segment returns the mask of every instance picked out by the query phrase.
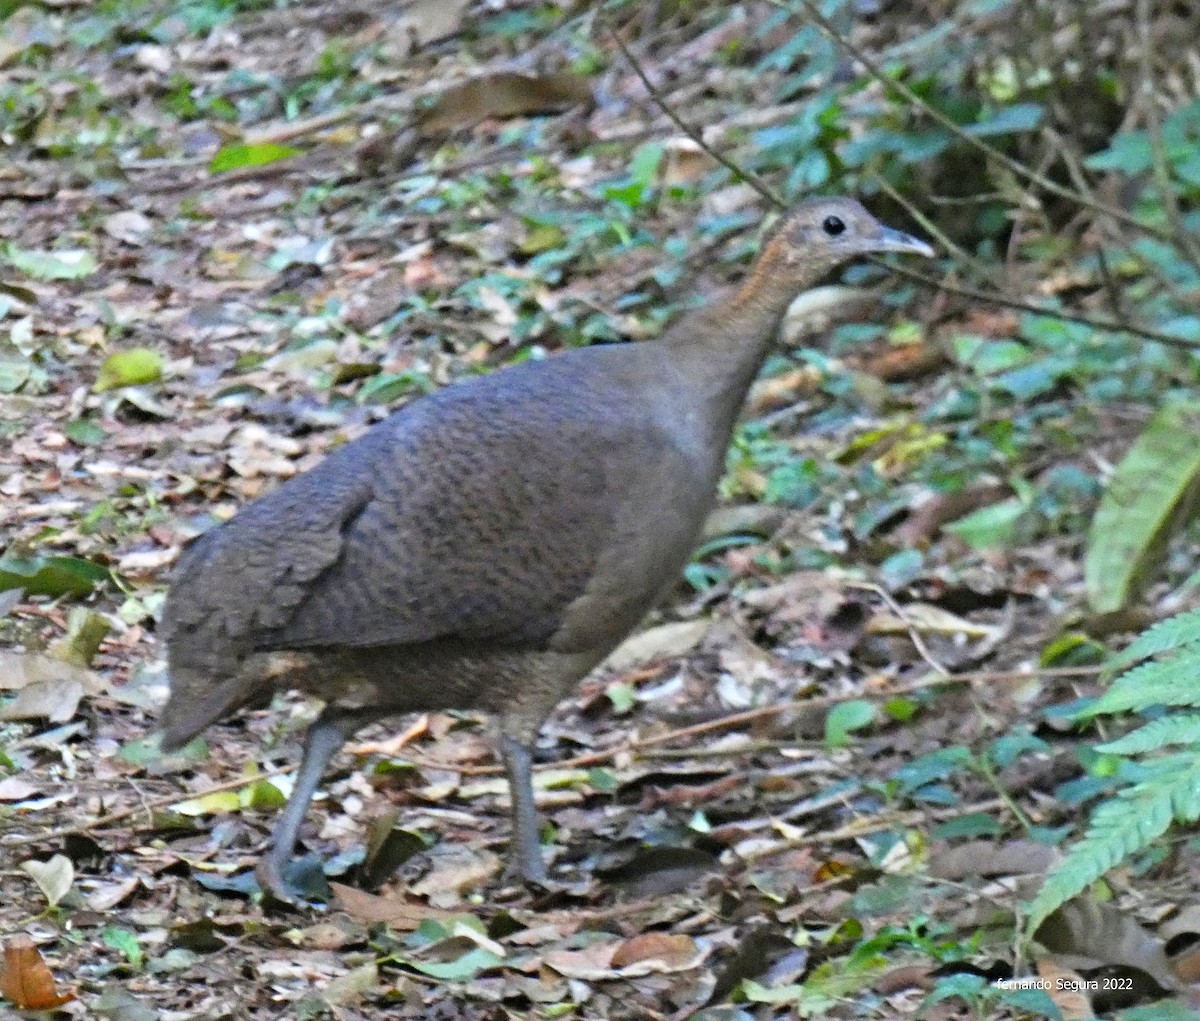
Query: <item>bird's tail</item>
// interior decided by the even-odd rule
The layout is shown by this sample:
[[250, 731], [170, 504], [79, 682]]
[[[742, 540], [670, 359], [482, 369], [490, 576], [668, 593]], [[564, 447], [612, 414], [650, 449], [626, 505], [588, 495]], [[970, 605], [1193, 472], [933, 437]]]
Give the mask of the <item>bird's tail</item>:
[[210, 675], [185, 667], [172, 666], [170, 670], [170, 696], [160, 718], [163, 724], [161, 746], [164, 751], [173, 751], [183, 746], [253, 693], [254, 687], [241, 672], [212, 684]]

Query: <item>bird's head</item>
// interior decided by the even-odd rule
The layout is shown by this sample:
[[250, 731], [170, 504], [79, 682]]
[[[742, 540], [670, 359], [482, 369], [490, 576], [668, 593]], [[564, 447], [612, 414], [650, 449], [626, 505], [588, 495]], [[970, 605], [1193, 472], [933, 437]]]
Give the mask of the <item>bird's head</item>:
[[822, 198], [805, 201], [786, 212], [774, 226], [763, 243], [762, 252], [766, 262], [777, 272], [789, 267], [799, 276], [815, 276], [857, 256], [889, 252], [906, 253], [932, 257], [935, 253], [932, 247], [923, 241], [881, 223], [858, 202], [848, 198]]

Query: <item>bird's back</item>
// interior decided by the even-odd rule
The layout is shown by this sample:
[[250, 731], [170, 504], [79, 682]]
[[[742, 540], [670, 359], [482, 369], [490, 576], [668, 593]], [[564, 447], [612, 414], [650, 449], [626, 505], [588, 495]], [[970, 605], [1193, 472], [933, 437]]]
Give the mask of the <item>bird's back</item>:
[[455, 386], [408, 406], [325, 459], [316, 469], [290, 480], [193, 544], [181, 559], [162, 619], [172, 672], [228, 678], [249, 655], [273, 650], [380, 648], [445, 642], [578, 652], [615, 645], [680, 568], [703, 514], [711, 467], [692, 465], [662, 422], [661, 410], [629, 388], [639, 369], [627, 352], [594, 348]]

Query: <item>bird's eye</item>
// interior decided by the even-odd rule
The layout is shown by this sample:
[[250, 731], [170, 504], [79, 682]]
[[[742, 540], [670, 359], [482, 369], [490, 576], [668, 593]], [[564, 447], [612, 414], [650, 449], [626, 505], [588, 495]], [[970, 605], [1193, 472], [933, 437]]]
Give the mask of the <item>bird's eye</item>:
[[842, 234], [846, 228], [844, 221], [839, 216], [830, 215], [825, 218], [822, 223], [822, 229], [827, 236], [836, 237]]

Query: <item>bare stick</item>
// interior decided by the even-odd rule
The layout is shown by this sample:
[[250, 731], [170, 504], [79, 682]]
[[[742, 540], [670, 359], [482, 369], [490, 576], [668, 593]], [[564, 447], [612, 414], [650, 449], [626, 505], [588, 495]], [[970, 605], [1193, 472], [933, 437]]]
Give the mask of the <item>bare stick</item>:
[[1200, 251], [1185, 223], [1172, 185], [1164, 141], [1162, 120], [1154, 98], [1153, 44], [1150, 26], [1152, 16], [1150, 0], [1137, 0], [1135, 17], [1138, 41], [1138, 59], [1140, 75], [1139, 89], [1144, 118], [1150, 143], [1153, 174], [1159, 197], [1173, 232], [1172, 242], [1179, 248], [1193, 267], [1200, 269]]
[[957, 138], [993, 159], [1011, 172], [1051, 193], [1067, 199], [1160, 240], [1174, 242], [1173, 233], [1146, 223], [1122, 209], [1080, 194], [1034, 170], [966, 130], [903, 83], [885, 74], [880, 66], [838, 31], [832, 21], [823, 14], [812, 0], [768, 0], [775, 6], [794, 13], [793, 4], [798, 3], [827, 38], [844, 49], [867, 70], [868, 74], [888, 91], [896, 92], [914, 107], [918, 108]]
[[675, 110], [667, 103], [619, 34], [612, 27], [605, 25], [606, 29], [651, 97], [668, 118], [688, 137], [713, 159], [732, 173], [736, 180], [743, 180], [775, 207], [784, 208], [785, 204], [763, 181], [751, 172], [739, 166], [707, 143], [700, 132], [682, 120]]

